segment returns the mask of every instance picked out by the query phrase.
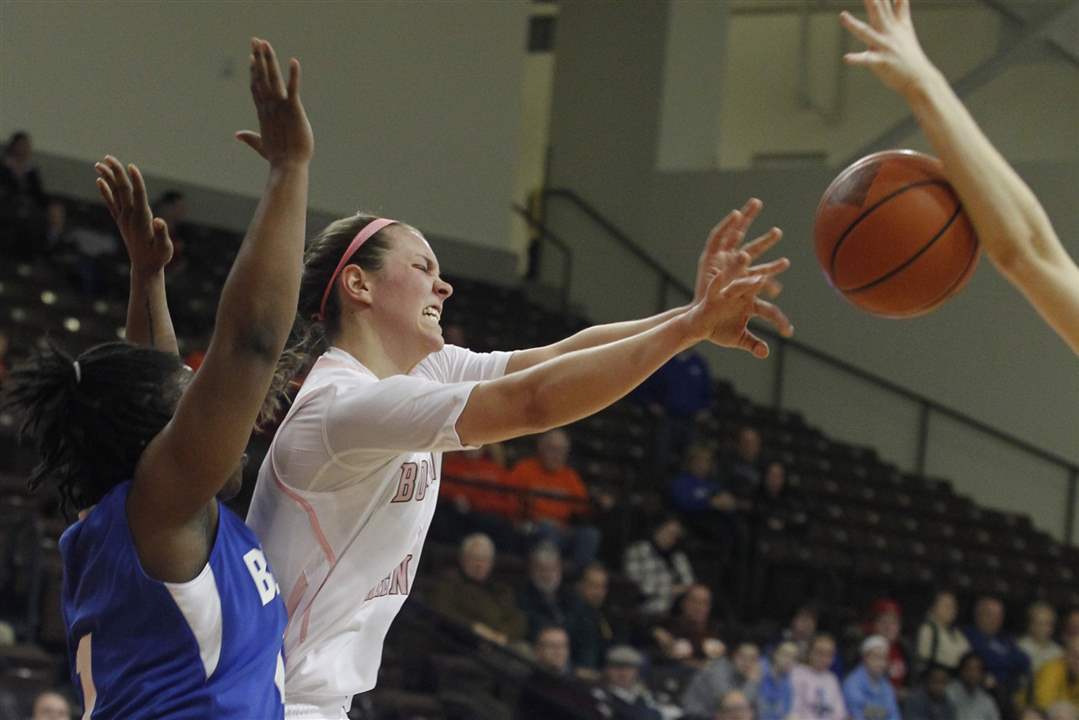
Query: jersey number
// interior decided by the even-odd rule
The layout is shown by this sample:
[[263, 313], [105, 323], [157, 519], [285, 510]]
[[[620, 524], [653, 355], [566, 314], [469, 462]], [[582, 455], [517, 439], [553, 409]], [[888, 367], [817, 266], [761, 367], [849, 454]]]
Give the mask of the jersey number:
[[82, 719], [89, 720], [93, 711], [96, 700], [96, 689], [93, 682], [91, 656], [91, 634], [87, 634], [80, 639], [76, 655], [76, 672], [79, 677], [85, 710]]

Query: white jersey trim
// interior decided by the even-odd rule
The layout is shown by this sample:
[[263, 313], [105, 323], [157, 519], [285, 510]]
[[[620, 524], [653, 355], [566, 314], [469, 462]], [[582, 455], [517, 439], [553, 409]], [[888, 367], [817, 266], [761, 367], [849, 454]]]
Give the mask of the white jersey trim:
[[196, 641], [207, 680], [212, 676], [217, 667], [221, 652], [223, 621], [220, 598], [214, 574], [209, 561], [195, 579], [182, 583], [163, 582], [188, 624]]

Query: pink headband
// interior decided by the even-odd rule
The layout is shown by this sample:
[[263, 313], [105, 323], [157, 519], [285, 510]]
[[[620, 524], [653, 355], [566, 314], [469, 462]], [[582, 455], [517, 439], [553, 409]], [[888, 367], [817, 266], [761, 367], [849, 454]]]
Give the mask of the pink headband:
[[320, 323], [324, 320], [326, 303], [337, 278], [350, 259], [369, 238], [386, 226], [397, 223], [398, 221], [386, 218], [378, 218], [368, 223], [353, 239], [340, 260], [326, 287], [321, 300], [319, 312], [316, 318]]

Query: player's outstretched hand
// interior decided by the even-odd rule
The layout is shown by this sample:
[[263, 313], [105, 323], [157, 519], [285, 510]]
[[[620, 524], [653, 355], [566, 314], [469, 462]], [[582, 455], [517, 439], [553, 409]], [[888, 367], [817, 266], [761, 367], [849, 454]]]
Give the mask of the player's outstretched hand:
[[130, 261], [133, 274], [147, 276], [163, 269], [172, 258], [174, 248], [164, 219], [153, 217], [149, 202], [143, 177], [135, 165], [129, 164], [126, 168], [113, 156], [107, 155], [94, 166], [99, 175], [96, 184], [112, 217], [120, 232]]
[[770, 280], [790, 266], [789, 260], [782, 258], [769, 264], [769, 269], [749, 273], [750, 254], [744, 250], [736, 252], [730, 263], [710, 281], [702, 299], [688, 311], [688, 318], [694, 335], [700, 340], [708, 340], [723, 347], [740, 348], [759, 358], [767, 358], [769, 351], [767, 343], [750, 331], [747, 325], [752, 317], [761, 317], [773, 325], [785, 336], [793, 335], [793, 327], [784, 313], [776, 306], [758, 297]]
[[857, 38], [868, 46], [864, 51], [848, 53], [843, 57], [848, 64], [868, 67], [890, 88], [905, 95], [936, 70], [922, 49], [916, 35], [911, 17], [909, 0], [864, 0], [869, 23], [859, 20], [846, 10], [840, 14], [841, 24]]
[[300, 63], [293, 57], [289, 63], [289, 75], [287, 85], [283, 81], [277, 59], [269, 42], [253, 37], [251, 45], [250, 68], [250, 89], [259, 120], [260, 132], [244, 130], [236, 133], [236, 138], [256, 151], [273, 166], [307, 164], [313, 155], [314, 145], [313, 133], [300, 98]]
[[[764, 205], [758, 198], [750, 198], [740, 210], [733, 210], [712, 229], [702, 251], [698, 264], [695, 288], [694, 302], [698, 302], [703, 298], [711, 280], [735, 263], [739, 252], [744, 251], [749, 254], [751, 262], [756, 260], [775, 245], [782, 238], [782, 231], [775, 227], [746, 244], [741, 244], [749, 229]], [[772, 298], [778, 297], [783, 285], [770, 276], [765, 286], [765, 294]], [[760, 271], [768, 273], [769, 265], [746, 268], [748, 274]]]

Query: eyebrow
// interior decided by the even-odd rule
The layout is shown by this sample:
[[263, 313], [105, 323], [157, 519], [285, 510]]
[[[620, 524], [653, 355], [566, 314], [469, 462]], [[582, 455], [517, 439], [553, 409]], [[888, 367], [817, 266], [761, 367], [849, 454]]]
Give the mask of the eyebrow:
[[416, 253], [416, 257], [423, 259], [426, 263], [434, 268], [437, 274], [440, 268], [437, 260], [433, 259], [433, 258], [422, 253]]

